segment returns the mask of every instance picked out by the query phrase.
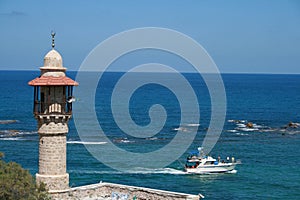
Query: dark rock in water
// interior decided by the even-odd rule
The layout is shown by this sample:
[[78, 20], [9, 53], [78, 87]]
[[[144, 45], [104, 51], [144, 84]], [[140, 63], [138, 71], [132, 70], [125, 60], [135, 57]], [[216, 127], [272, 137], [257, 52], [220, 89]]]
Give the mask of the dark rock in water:
[[288, 122], [290, 123], [286, 126], [288, 127], [293, 128], [298, 128], [299, 127], [299, 123]]
[[15, 123], [18, 121], [16, 120], [0, 120], [0, 124], [8, 124]]
[[234, 128], [234, 130], [228, 130], [228, 132], [244, 131], [248, 131], [265, 132], [279, 133], [283, 135], [289, 135], [300, 134], [300, 122], [293, 122], [291, 121], [287, 124], [281, 127], [276, 127], [274, 128], [262, 125], [258, 125], [252, 122], [245, 120], [228, 120], [228, 122], [236, 123], [237, 127]]
[[249, 122], [246, 124], [247, 128], [253, 128], [253, 123], [251, 122]]

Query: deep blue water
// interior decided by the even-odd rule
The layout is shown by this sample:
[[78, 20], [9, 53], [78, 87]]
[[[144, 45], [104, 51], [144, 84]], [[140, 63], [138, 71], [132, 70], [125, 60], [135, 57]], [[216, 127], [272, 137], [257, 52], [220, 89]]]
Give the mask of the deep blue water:
[[[80, 142], [73, 120], [69, 122], [70, 128], [68, 136], [67, 167], [70, 174], [70, 186], [77, 186], [102, 181], [133, 185], [196, 194], [201, 193], [208, 199], [244, 199], [248, 198], [265, 199], [298, 199], [300, 195], [300, 163], [299, 159], [300, 151], [300, 128], [284, 128], [289, 122], [300, 123], [300, 75], [227, 74], [222, 75], [226, 91], [227, 101], [227, 114], [222, 134], [210, 154], [214, 156], [232, 156], [241, 160], [242, 164], [237, 166], [237, 173], [233, 174], [201, 175], [190, 175], [182, 173], [182, 164], [187, 156], [187, 152], [200, 146], [209, 124], [211, 107], [209, 93], [201, 77], [196, 74], [184, 74], [185, 78], [191, 83], [199, 100], [200, 118], [197, 135], [190, 147], [178, 160], [163, 168], [155, 169], [134, 169], [130, 172], [121, 172], [110, 169], [92, 156]], [[128, 151], [145, 153], [162, 148], [174, 138], [180, 119], [180, 104], [173, 93], [166, 88], [155, 84], [149, 84], [140, 88], [135, 92], [130, 100], [129, 110], [132, 118], [138, 125], [144, 126], [151, 122], [147, 112], [153, 104], [161, 104], [165, 109], [168, 116], [164, 127], [158, 134], [151, 138], [135, 138], [124, 133], [117, 125], [110, 110], [111, 92], [122, 73], [106, 73], [99, 83], [95, 100], [98, 119], [106, 135], [113, 144]], [[33, 174], [38, 171], [38, 137], [36, 131], [37, 125], [32, 113], [33, 89], [26, 83], [39, 75], [39, 71], [0, 71], [0, 123], [4, 120], [18, 120], [14, 123], [0, 124], [0, 151], [5, 152], [5, 161], [16, 161]], [[248, 122], [254, 123], [254, 129], [247, 129], [242, 126]], [[78, 99], [73, 106], [79, 106], [85, 103], [83, 99]], [[68, 72], [69, 77], [75, 78], [76, 72]], [[172, 75], [166, 75], [157, 74], [172, 79]], [[191, 126], [185, 126], [187, 133]], [[177, 85], [178, 91], [181, 85]], [[230, 120], [240, 120], [239, 122]]]

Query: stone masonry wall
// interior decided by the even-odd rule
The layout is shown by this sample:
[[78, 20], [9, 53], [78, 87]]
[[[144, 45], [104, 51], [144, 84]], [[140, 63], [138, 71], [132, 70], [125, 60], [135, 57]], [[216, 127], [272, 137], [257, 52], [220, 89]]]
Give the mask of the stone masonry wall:
[[47, 134], [43, 134], [39, 133], [40, 137], [39, 142], [39, 173], [35, 175], [37, 183], [44, 182], [49, 190], [65, 189], [69, 188], [69, 175], [66, 171], [66, 134], [56, 135]]
[[40, 135], [39, 148], [39, 174], [44, 175], [62, 175], [66, 173], [66, 135], [58, 135], [54, 136], [50, 135]]
[[44, 175], [36, 174], [36, 180], [37, 184], [41, 183], [41, 182], [45, 183], [47, 188], [50, 190], [58, 190], [69, 189], [69, 175], [70, 174], [66, 173], [62, 175]]

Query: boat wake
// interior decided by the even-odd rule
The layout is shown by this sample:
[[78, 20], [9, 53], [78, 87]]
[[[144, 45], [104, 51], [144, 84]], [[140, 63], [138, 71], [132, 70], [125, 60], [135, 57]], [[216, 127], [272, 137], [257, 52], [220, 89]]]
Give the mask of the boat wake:
[[132, 170], [126, 171], [113, 171], [109, 170], [105, 171], [100, 171], [80, 170], [70, 170], [70, 173], [79, 174], [117, 174], [133, 174], [131, 175], [138, 174], [146, 174], [144, 175], [151, 174], [159, 174], [180, 175], [195, 175], [199, 176], [225, 174], [236, 174], [237, 172], [237, 170], [233, 170], [222, 173], [212, 173], [194, 174], [188, 173], [182, 170], [180, 170], [172, 168], [160, 168], [156, 169], [142, 168], [137, 168]]
[[187, 173], [181, 170], [176, 169], [172, 168], [160, 168], [156, 169], [140, 168], [136, 168], [136, 169], [128, 171], [129, 173], [146, 174], [172, 174], [176, 175], [187, 174]]
[[113, 171], [109, 170], [105, 171], [98, 171], [80, 170], [73, 170], [69, 171], [72, 173], [79, 174], [168, 174], [179, 175], [183, 175], [187, 174], [187, 173], [181, 170], [179, 170], [171, 168], [160, 168], [156, 169], [142, 168], [137, 168], [135, 169], [134, 169], [126, 171]]
[[236, 174], [237, 172], [237, 170], [232, 170], [224, 173], [228, 174]]

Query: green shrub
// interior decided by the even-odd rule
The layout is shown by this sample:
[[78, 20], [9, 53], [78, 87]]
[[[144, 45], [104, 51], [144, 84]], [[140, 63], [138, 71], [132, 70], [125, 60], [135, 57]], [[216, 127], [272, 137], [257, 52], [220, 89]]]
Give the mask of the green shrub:
[[[43, 200], [50, 199], [45, 188], [44, 183], [37, 186], [34, 179], [28, 170], [23, 169], [18, 163], [12, 162], [7, 163], [2, 160], [0, 160], [0, 199], [11, 200], [25, 200], [23, 199], [30, 200]], [[5, 155], [0, 152], [0, 159]]]

